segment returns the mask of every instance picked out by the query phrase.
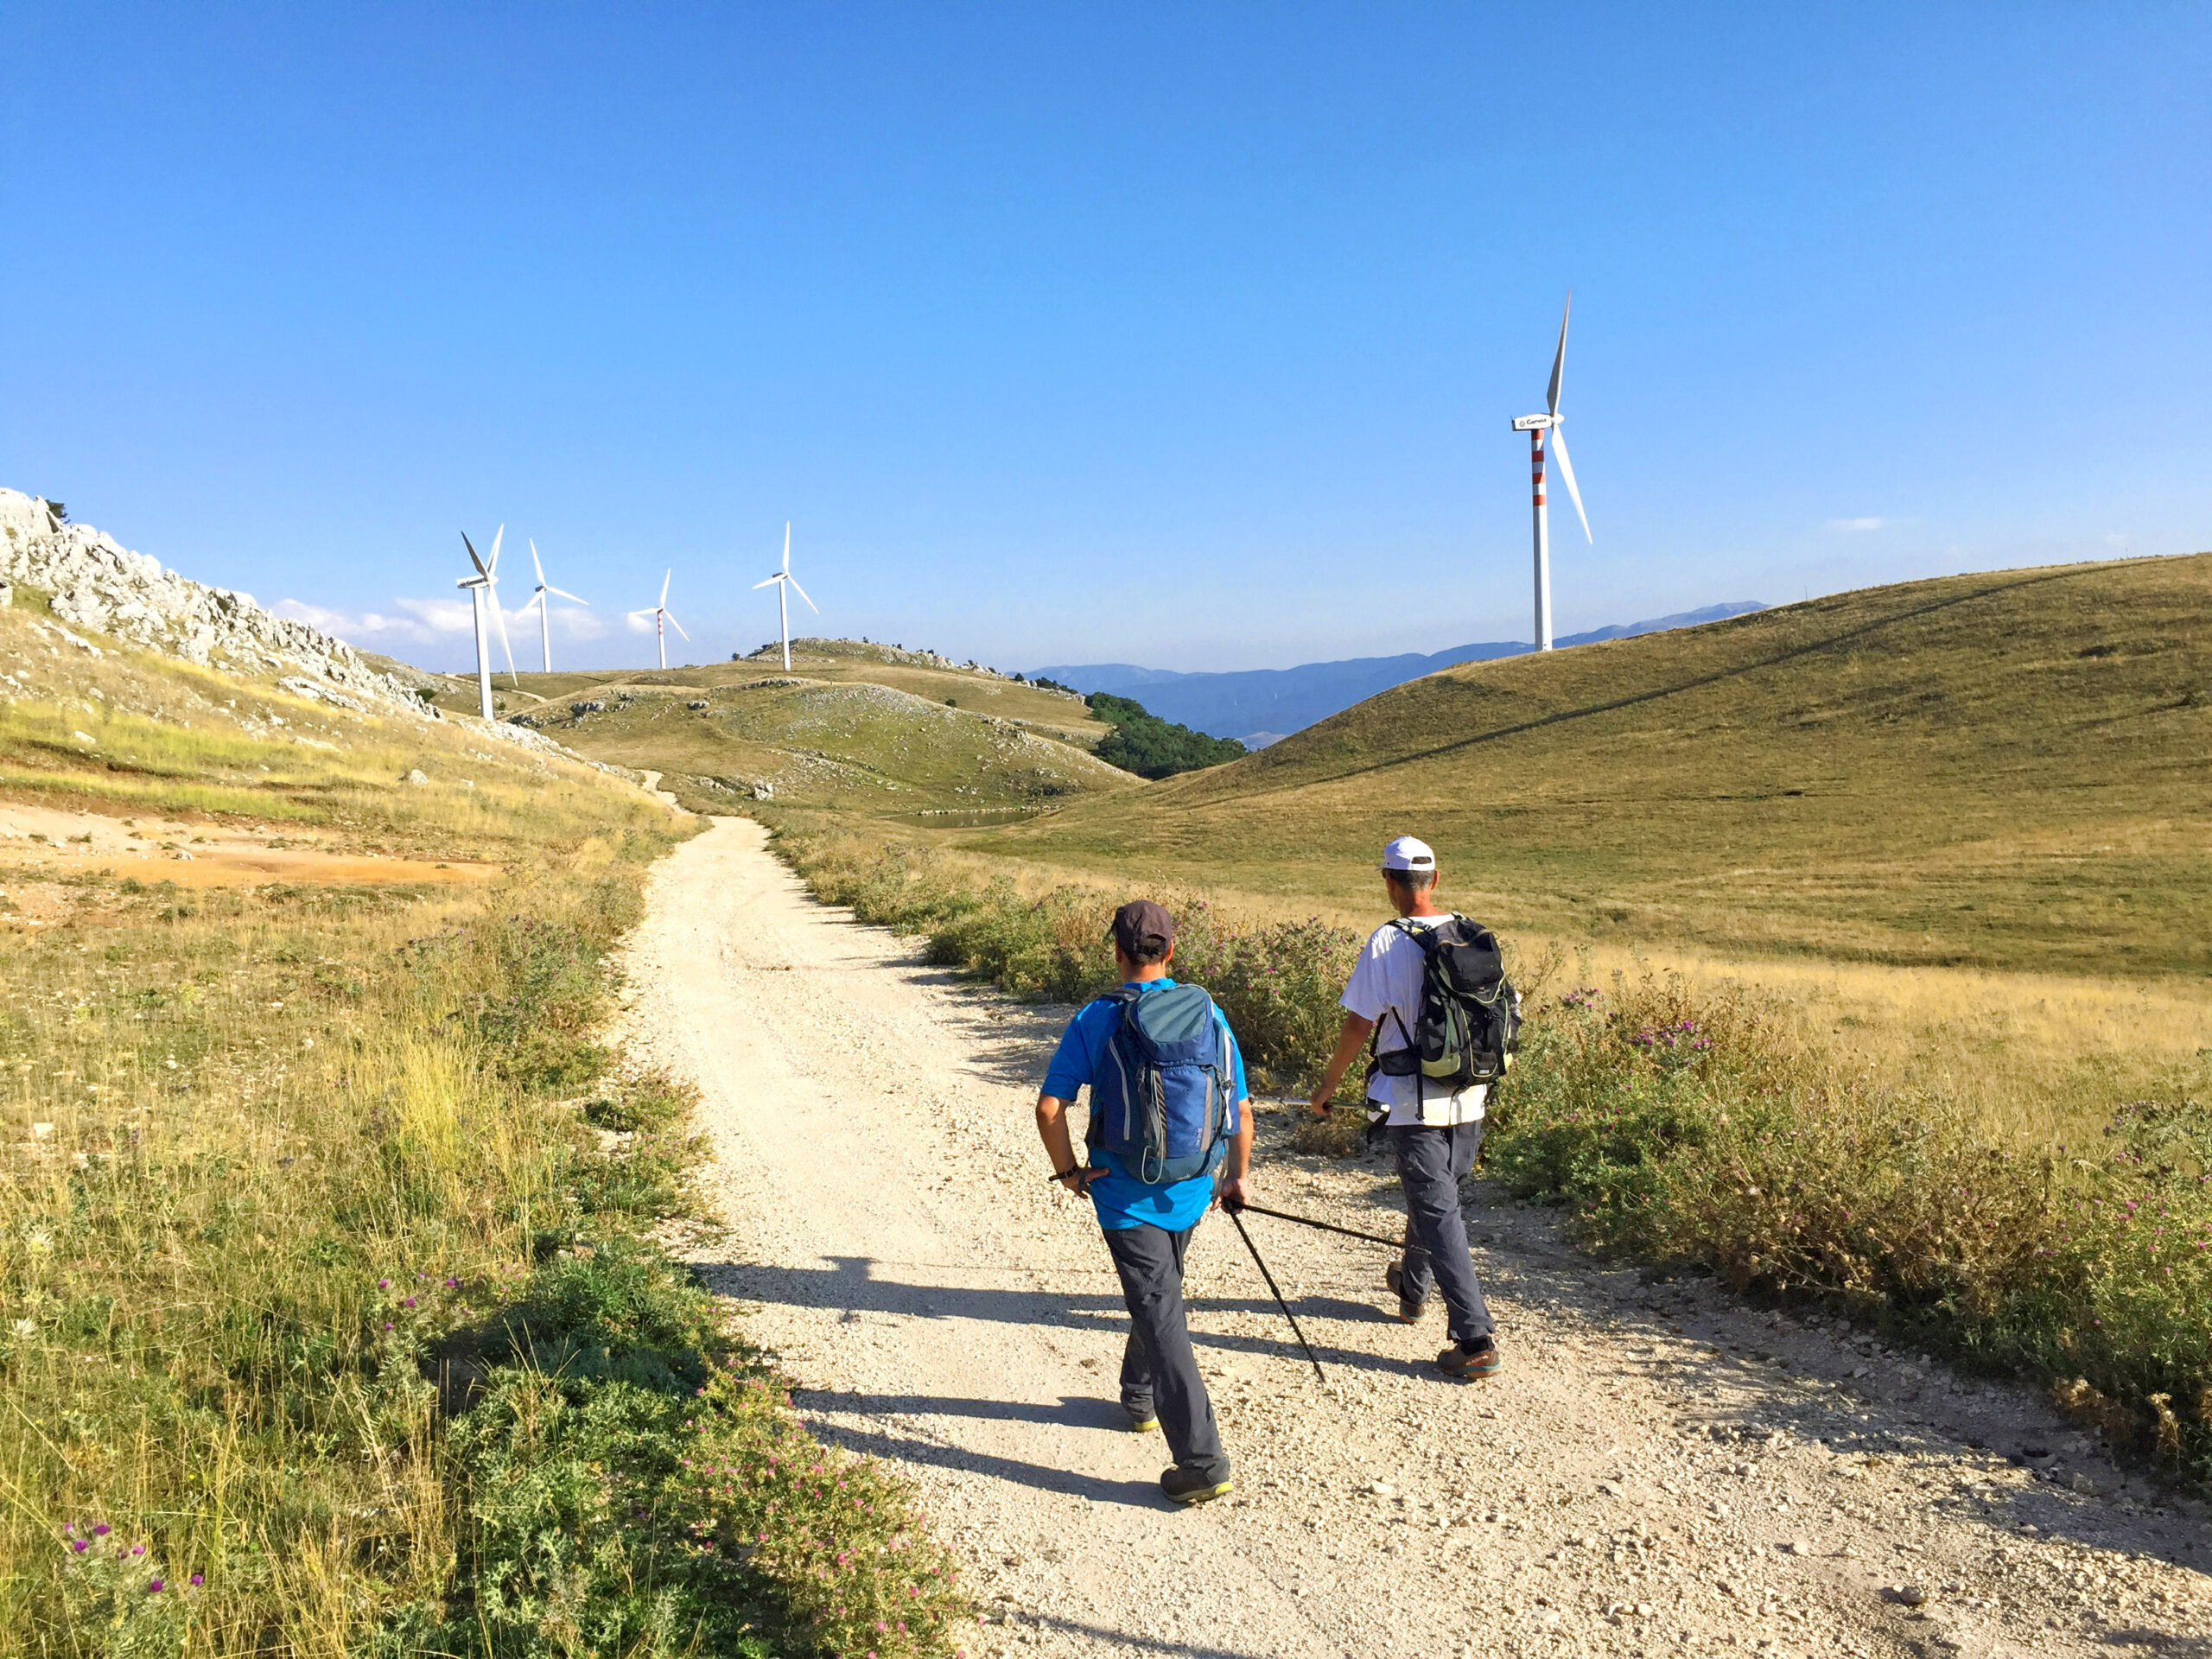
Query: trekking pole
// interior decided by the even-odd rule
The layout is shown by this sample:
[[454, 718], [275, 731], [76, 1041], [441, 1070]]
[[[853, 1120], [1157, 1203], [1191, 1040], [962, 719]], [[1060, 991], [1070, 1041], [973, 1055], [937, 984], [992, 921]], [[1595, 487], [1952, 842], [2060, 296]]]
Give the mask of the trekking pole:
[[1316, 1373], [1317, 1380], [1325, 1386], [1325, 1375], [1271, 1274], [1244, 1227], [1237, 1211], [1230, 1209], [1228, 1213], [1251, 1255], [1259, 1270]]
[[1426, 1248], [1416, 1242], [1395, 1240], [1357, 1230], [1313, 1218], [1276, 1211], [1248, 1202], [1242, 1206], [1244, 1211], [1287, 1221], [1319, 1230], [1325, 1230], [1382, 1245], [1392, 1249], [1402, 1249], [1408, 1253], [1427, 1254]]

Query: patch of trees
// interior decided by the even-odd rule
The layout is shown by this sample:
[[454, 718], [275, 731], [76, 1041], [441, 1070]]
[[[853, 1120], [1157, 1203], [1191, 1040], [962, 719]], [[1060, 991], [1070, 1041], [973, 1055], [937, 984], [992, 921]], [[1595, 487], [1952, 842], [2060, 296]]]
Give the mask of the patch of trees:
[[1247, 753], [1241, 741], [1215, 738], [1180, 724], [1170, 723], [1152, 714], [1134, 700], [1098, 692], [1085, 699], [1090, 713], [1112, 728], [1096, 747], [1096, 756], [1111, 765], [1147, 779], [1160, 779], [1233, 760]]

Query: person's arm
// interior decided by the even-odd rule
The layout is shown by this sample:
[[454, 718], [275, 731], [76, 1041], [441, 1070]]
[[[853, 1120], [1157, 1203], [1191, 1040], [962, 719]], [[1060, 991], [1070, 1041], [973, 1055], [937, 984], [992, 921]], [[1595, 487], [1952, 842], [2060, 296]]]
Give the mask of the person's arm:
[[1052, 1160], [1052, 1168], [1057, 1174], [1065, 1172], [1061, 1183], [1071, 1192], [1082, 1195], [1091, 1180], [1104, 1172], [1097, 1169], [1082, 1167], [1074, 1150], [1066, 1114], [1069, 1103], [1049, 1093], [1040, 1093], [1036, 1107], [1036, 1121], [1040, 1138]]
[[1249, 1176], [1250, 1156], [1254, 1138], [1254, 1125], [1248, 1101], [1240, 1111], [1238, 1129], [1229, 1138], [1225, 1164], [1225, 1178], [1217, 1196], [1217, 1202], [1231, 1214], [1241, 1211], [1252, 1197], [1252, 1189]]
[[1346, 1011], [1336, 1048], [1325, 1070], [1323, 1078], [1309, 1103], [1312, 1110], [1319, 1117], [1329, 1116], [1330, 1103], [1347, 1069], [1366, 1043], [1375, 1027], [1376, 1021]]
[[[1255, 1128], [1243, 1057], [1232, 1031], [1229, 1033], [1231, 1057], [1231, 1076], [1236, 1096], [1237, 1128], [1228, 1140], [1224, 1180], [1217, 1195], [1217, 1203], [1232, 1214], [1240, 1211], [1251, 1197], [1249, 1173]], [[1229, 1031], [1225, 1017], [1222, 1017], [1223, 1030]]]

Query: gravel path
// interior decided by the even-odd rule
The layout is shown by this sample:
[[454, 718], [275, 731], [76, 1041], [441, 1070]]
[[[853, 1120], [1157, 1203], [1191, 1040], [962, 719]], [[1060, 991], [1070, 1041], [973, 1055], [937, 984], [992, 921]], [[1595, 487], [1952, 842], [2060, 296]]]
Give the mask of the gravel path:
[[[913, 944], [813, 902], [748, 820], [721, 819], [654, 872], [650, 916], [631, 946], [624, 1041], [637, 1063], [665, 1065], [701, 1086], [725, 1232], [688, 1251], [795, 1380], [800, 1410], [823, 1437], [910, 1471], [986, 1612], [968, 1653], [1272, 1656], [1666, 1654], [1720, 1647], [1774, 1654], [2050, 1655], [2145, 1649], [2212, 1656], [2212, 1585], [2202, 1510], [2123, 1479], [2046, 1407], [2018, 1393], [1964, 1382], [1832, 1325], [1751, 1309], [1699, 1281], [1651, 1282], [1568, 1251], [1554, 1216], [1471, 1183], [1469, 1225], [1499, 1323], [1504, 1370], [1487, 1384], [1450, 1384], [1428, 1363], [1444, 1343], [1440, 1309], [1416, 1329], [1386, 1318], [1378, 1249], [1258, 1217], [1248, 1223], [1328, 1370], [1325, 1392], [1304, 1363], [1232, 1229], [1210, 1217], [1190, 1254], [1194, 1330], [1239, 1477], [1235, 1497], [1186, 1513], [1160, 1500], [1160, 1440], [1119, 1428], [1113, 1383], [1126, 1321], [1089, 1209], [1047, 1186], [1028, 1108], [1064, 1011], [1020, 1007], [923, 964]], [[1261, 1202], [1389, 1233], [1396, 1185], [1379, 1162], [1325, 1162], [1287, 1152], [1288, 1107], [1261, 1116]]]

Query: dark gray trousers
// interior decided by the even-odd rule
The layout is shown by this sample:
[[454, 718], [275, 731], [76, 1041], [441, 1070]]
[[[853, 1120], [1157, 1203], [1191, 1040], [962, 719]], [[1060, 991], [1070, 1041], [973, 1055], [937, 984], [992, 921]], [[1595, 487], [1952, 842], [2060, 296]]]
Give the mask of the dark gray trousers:
[[1442, 1291], [1449, 1314], [1448, 1334], [1457, 1342], [1492, 1335], [1495, 1327], [1471, 1259], [1460, 1206], [1459, 1185], [1472, 1167], [1484, 1126], [1478, 1122], [1454, 1126], [1393, 1126], [1389, 1131], [1408, 1211], [1401, 1272], [1404, 1294], [1415, 1300], [1425, 1299], [1433, 1284]]
[[1183, 1263], [1193, 1228], [1173, 1233], [1146, 1224], [1129, 1228], [1102, 1230], [1122, 1282], [1132, 1324], [1121, 1375], [1121, 1397], [1125, 1408], [1154, 1409], [1175, 1463], [1215, 1479], [1226, 1478], [1230, 1469], [1209, 1397], [1198, 1372], [1188, 1332], [1182, 1289]]

